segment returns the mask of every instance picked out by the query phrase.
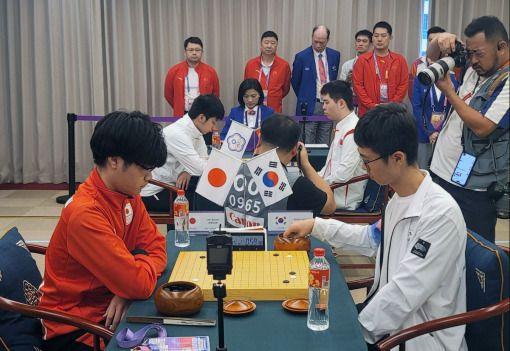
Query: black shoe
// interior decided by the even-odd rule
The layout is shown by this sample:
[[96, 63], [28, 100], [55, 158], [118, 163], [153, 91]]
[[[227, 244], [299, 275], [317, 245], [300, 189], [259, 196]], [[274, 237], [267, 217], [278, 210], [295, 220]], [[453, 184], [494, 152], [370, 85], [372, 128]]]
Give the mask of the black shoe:
[[500, 211], [497, 213], [497, 217], [500, 219], [509, 219], [509, 212], [504, 211]]

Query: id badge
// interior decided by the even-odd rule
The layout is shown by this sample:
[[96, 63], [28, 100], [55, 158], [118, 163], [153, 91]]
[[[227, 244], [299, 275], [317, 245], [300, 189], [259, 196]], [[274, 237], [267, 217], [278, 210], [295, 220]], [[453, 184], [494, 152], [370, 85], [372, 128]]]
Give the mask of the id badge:
[[268, 94], [268, 90], [263, 90], [264, 98], [263, 104], [267, 106], [267, 100]]
[[380, 102], [388, 102], [388, 87], [386, 83], [382, 83], [381, 81], [380, 86]]
[[460, 156], [451, 178], [451, 181], [462, 186], [465, 186], [470, 175], [473, 167], [476, 161], [476, 157], [473, 155], [463, 152]]
[[431, 116], [431, 123], [436, 132], [437, 131], [441, 128], [441, 127], [444, 120], [445, 116], [444, 112], [433, 112]]

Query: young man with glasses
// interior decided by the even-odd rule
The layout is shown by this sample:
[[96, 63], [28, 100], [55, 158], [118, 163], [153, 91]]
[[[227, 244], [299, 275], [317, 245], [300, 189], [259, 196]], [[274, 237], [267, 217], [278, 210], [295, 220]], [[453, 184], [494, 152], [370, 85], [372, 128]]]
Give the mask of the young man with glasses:
[[[45, 258], [45, 271], [39, 306], [81, 317], [114, 330], [125, 313], [131, 299], [147, 299], [153, 292], [158, 277], [166, 266], [166, 255], [165, 240], [148, 214], [138, 194], [151, 178], [151, 169], [164, 164], [167, 153], [160, 126], [152, 122], [146, 114], [135, 112], [112, 112], [96, 124], [90, 143], [95, 167], [89, 176], [64, 206], [61, 216], [49, 243]], [[45, 350], [92, 350], [93, 340], [92, 336], [74, 327], [43, 319]]]
[[[427, 172], [419, 169], [416, 162], [417, 152], [417, 132], [414, 120], [401, 105], [391, 103], [376, 107], [368, 112], [357, 124], [354, 135], [354, 139], [369, 176], [379, 184], [391, 186], [395, 193], [389, 202], [383, 215], [382, 230], [378, 229], [378, 224], [364, 226], [349, 224], [334, 220], [317, 218], [292, 223], [283, 235], [287, 237], [312, 235], [336, 248], [346, 248], [367, 256], [377, 255], [374, 283], [365, 303], [359, 305], [359, 321], [367, 344], [373, 344], [385, 336], [417, 324], [466, 311], [465, 266], [466, 226], [459, 207], [453, 198], [432, 180]], [[410, 350], [466, 350], [464, 339], [465, 325], [424, 335], [406, 342]]]
[[197, 37], [189, 37], [184, 42], [184, 54], [185, 60], [177, 64], [170, 68], [165, 78], [164, 93], [165, 98], [173, 109], [173, 116], [182, 116], [189, 111], [194, 100], [200, 95], [213, 94], [219, 97], [220, 93], [219, 83], [219, 79], [217, 74], [213, 67], [202, 62], [203, 46], [201, 39]]

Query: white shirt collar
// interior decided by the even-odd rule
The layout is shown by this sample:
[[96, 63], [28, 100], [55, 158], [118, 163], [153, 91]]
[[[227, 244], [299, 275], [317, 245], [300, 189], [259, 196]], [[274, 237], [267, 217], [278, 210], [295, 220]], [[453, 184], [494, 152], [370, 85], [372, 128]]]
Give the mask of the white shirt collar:
[[322, 56], [325, 60], [326, 58], [326, 49], [324, 49], [321, 53], [318, 52], [314, 49], [312, 49], [316, 58], [318, 58], [320, 53], [321, 54], [322, 54]]
[[343, 124], [344, 124], [349, 120], [354, 117], [358, 118], [354, 111], [353, 111], [343, 119], [336, 124], [336, 131], [338, 131], [342, 128]]
[[181, 118], [185, 121], [185, 128], [190, 131], [190, 136], [193, 138], [203, 137], [202, 133], [201, 133], [195, 125], [193, 121], [189, 116], [187, 113]]

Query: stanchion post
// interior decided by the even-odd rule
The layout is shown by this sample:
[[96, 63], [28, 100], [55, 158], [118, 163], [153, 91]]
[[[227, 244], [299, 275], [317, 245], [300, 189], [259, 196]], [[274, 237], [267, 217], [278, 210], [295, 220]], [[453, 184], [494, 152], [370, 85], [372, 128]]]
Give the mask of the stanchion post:
[[77, 115], [73, 113], [67, 113], [68, 135], [68, 173], [69, 191], [68, 195], [60, 196], [56, 198], [56, 202], [61, 204], [65, 204], [70, 197], [75, 193], [76, 187], [75, 164], [75, 123], [77, 119]]

